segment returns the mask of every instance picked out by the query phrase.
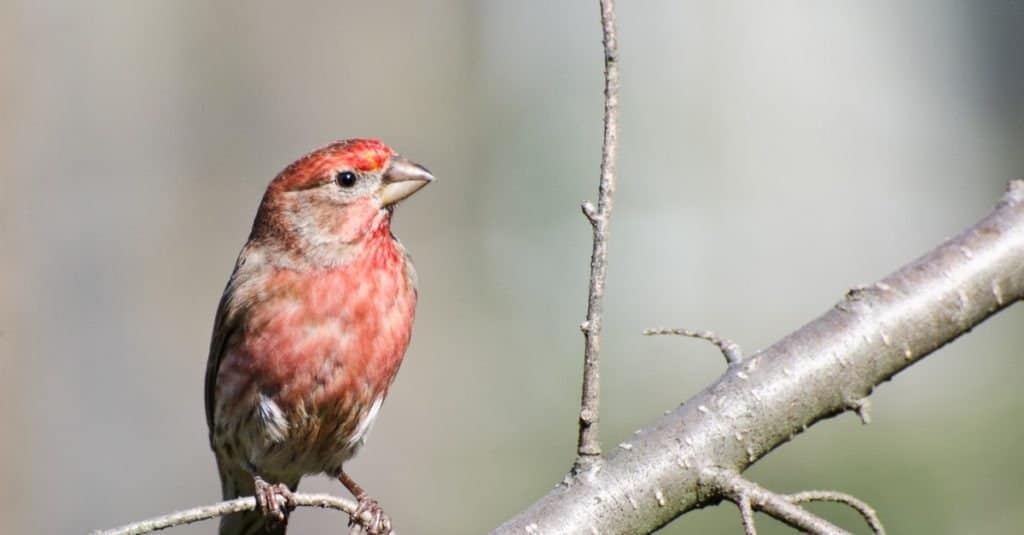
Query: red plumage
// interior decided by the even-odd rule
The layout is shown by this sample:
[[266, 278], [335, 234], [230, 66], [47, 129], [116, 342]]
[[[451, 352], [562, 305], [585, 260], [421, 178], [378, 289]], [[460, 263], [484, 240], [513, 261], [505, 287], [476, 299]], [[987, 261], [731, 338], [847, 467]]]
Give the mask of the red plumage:
[[289, 495], [304, 474], [323, 473], [341, 480], [376, 518], [368, 531], [389, 532], [390, 521], [341, 468], [359, 449], [398, 370], [410, 339], [417, 296], [415, 273], [407, 253], [389, 231], [394, 204], [434, 179], [425, 169], [396, 155], [391, 149], [376, 140], [349, 140], [322, 147], [291, 164], [270, 183], [258, 210], [251, 235], [242, 250], [218, 308], [207, 369], [206, 405], [211, 445], [216, 455], [225, 499], [257, 493], [264, 511], [223, 517], [220, 534], [284, 533], [284, 515], [278, 510], [274, 493]]

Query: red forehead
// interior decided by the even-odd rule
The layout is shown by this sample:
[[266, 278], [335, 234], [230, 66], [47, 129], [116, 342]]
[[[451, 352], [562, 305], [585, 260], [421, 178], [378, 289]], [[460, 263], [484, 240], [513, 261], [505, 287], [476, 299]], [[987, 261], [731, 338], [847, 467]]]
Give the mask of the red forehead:
[[378, 140], [370, 139], [351, 139], [332, 143], [315, 150], [297, 160], [284, 169], [273, 182], [286, 189], [297, 189], [313, 185], [340, 169], [350, 169], [359, 171], [370, 172], [382, 169], [394, 153], [392, 149]]

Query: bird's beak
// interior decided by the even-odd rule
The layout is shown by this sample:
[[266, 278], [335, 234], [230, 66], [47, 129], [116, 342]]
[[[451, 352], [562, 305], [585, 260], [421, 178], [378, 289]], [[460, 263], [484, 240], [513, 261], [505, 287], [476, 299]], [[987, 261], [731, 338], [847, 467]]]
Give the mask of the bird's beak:
[[390, 206], [408, 197], [426, 185], [434, 180], [434, 176], [424, 167], [399, 156], [394, 156], [382, 177], [381, 198], [384, 206]]

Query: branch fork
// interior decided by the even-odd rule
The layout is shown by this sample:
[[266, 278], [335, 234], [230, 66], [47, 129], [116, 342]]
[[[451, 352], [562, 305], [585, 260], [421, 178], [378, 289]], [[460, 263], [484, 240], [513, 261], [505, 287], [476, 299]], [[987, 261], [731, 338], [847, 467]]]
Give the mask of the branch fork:
[[850, 495], [835, 491], [808, 491], [786, 495], [773, 492], [743, 478], [740, 474], [724, 470], [713, 470], [709, 469], [704, 471], [701, 484], [714, 494], [725, 498], [736, 504], [740, 510], [742, 524], [746, 535], [756, 535], [753, 511], [761, 512], [804, 532], [819, 535], [851, 535], [849, 532], [802, 508], [800, 504], [818, 501], [828, 501], [848, 505], [860, 514], [875, 535], [885, 535], [885, 530], [875, 510], [864, 502]]

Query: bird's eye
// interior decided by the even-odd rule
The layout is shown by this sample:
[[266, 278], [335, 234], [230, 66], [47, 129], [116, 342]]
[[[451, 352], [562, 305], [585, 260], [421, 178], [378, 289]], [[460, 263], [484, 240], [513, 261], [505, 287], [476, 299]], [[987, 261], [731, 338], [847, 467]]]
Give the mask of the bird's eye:
[[336, 174], [335, 180], [338, 184], [340, 186], [344, 188], [349, 188], [355, 185], [357, 181], [357, 177], [355, 173], [351, 171], [341, 171]]

